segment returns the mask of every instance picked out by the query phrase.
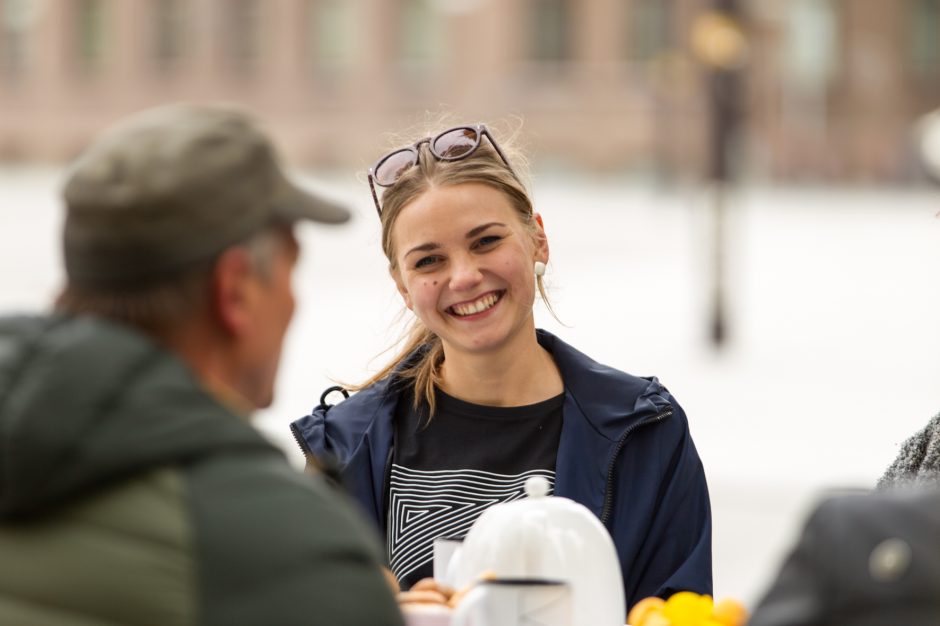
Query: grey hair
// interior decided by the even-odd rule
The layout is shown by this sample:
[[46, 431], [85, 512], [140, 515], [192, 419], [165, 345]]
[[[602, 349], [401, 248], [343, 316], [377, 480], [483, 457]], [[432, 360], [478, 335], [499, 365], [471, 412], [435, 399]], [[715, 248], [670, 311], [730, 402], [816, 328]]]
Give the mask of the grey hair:
[[[56, 298], [53, 309], [59, 312], [75, 315], [93, 315], [131, 326], [151, 335], [160, 335], [199, 309], [206, 306], [208, 299], [207, 292], [213, 266], [222, 252], [210, 259], [179, 271], [155, 281], [118, 288], [90, 288], [67, 284]], [[271, 278], [275, 255], [281, 234], [278, 226], [271, 226], [260, 231], [234, 247], [239, 246], [246, 249], [252, 269], [266, 281]]]

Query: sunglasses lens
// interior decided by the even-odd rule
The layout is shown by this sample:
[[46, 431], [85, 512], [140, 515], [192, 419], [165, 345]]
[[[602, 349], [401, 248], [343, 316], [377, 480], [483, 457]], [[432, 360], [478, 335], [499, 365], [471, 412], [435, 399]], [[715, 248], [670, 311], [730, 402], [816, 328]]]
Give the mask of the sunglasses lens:
[[400, 150], [388, 155], [375, 169], [374, 176], [377, 183], [383, 186], [390, 186], [394, 184], [406, 170], [415, 165], [416, 161], [416, 154], [410, 150]]
[[477, 146], [479, 142], [479, 134], [474, 128], [459, 128], [443, 133], [435, 138], [431, 147], [433, 152], [439, 159], [446, 160], [453, 160], [462, 158], [474, 150]]

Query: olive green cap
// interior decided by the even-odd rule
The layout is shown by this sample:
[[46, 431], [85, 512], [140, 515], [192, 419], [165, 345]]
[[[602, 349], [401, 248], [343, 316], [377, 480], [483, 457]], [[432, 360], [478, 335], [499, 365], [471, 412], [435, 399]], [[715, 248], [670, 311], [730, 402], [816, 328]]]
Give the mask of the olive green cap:
[[276, 222], [289, 223], [304, 219], [333, 224], [345, 222], [351, 214], [344, 208], [290, 182], [281, 168], [274, 147], [250, 115], [238, 108], [218, 105], [175, 104], [162, 106], [135, 114], [102, 133], [75, 161], [65, 183], [64, 259], [69, 284], [96, 287], [117, 287], [155, 280], [209, 259]]

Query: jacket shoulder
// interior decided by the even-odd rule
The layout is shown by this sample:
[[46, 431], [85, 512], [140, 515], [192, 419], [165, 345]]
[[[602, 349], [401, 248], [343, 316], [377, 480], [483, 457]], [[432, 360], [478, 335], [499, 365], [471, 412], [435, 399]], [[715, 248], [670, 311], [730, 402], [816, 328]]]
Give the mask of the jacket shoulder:
[[809, 518], [808, 525], [839, 535], [849, 528], [855, 529], [855, 534], [865, 529], [872, 534], [889, 536], [903, 532], [905, 528], [922, 524], [940, 529], [940, 491], [935, 487], [928, 489], [905, 486], [872, 493], [866, 491], [832, 496], [819, 503]]
[[587, 416], [605, 416], [618, 423], [627, 418], [656, 414], [670, 407], [682, 414], [681, 408], [668, 390], [655, 376], [647, 377], [637, 376], [599, 362], [547, 332], [539, 331], [539, 342], [551, 352], [560, 371], [566, 387]]

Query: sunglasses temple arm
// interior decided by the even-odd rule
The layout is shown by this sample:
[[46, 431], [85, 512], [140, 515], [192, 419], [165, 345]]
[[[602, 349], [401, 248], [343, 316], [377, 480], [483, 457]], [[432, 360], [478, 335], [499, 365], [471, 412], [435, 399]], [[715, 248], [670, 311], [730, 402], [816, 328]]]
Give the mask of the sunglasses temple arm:
[[509, 162], [507, 158], [501, 149], [498, 144], [486, 129], [482, 129], [482, 134], [485, 134], [488, 139], [500, 158], [501, 158], [503, 162], [512, 175], [518, 179], [518, 177]]
[[376, 191], [374, 182], [373, 177], [370, 172], [368, 179], [370, 188], [377, 212], [380, 218], [382, 213], [378, 197]]

